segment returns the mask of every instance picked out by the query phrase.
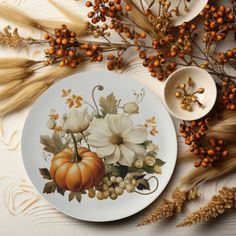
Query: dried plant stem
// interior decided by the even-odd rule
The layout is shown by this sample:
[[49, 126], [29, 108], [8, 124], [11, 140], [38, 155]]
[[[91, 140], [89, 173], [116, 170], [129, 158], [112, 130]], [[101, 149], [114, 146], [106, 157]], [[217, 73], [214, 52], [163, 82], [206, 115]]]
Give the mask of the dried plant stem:
[[23, 84], [23, 80], [18, 80], [10, 82], [0, 90], [0, 100], [2, 100], [6, 99], [10, 96], [14, 94], [21, 89]]
[[7, 57], [9, 58], [0, 58], [0, 69], [17, 68], [17, 67], [24, 68], [28, 68], [28, 67], [38, 63], [40, 62], [32, 60], [25, 58], [11, 58]]
[[34, 72], [34, 70], [29, 68], [16, 68], [12, 67], [14, 68], [0, 69], [0, 84], [4, 84], [15, 80], [20, 80], [25, 79], [32, 75]]
[[[76, 14], [75, 14], [69, 10], [59, 4], [59, 3], [52, 0], [48, 0], [49, 3], [51, 4], [61, 12], [65, 17], [69, 19], [74, 26], [77, 26], [69, 29], [76, 31], [77, 32], [82, 32], [86, 30], [89, 26], [89, 22], [86, 21]], [[69, 28], [69, 25], [68, 26]]]
[[205, 207], [201, 208], [195, 212], [191, 214], [184, 219], [182, 223], [176, 226], [178, 227], [183, 227], [190, 226], [194, 224], [202, 222], [206, 222], [213, 218], [215, 218], [220, 215], [224, 213], [229, 209], [231, 209], [236, 208], [236, 187], [230, 188], [225, 187], [220, 190], [218, 194], [212, 197], [212, 198]]
[[0, 92], [0, 100], [4, 99], [6, 94], [8, 94], [9, 99], [7, 101], [0, 105], [0, 115], [4, 116], [12, 112], [16, 111], [25, 107], [28, 105], [32, 104], [37, 98], [39, 96], [47, 89], [53, 84], [57, 81], [67, 76], [77, 72], [77, 70], [69, 67], [65, 67], [61, 68], [54, 67], [49, 70], [45, 72], [33, 79], [28, 80], [23, 82], [21, 79], [22, 84], [18, 85], [17, 84], [13, 84], [5, 90], [5, 94], [3, 94], [4, 90]]
[[178, 188], [177, 187], [173, 193], [172, 192], [172, 196], [171, 200], [168, 200], [164, 199], [161, 204], [161, 205], [156, 208], [139, 222], [138, 226], [148, 225], [156, 222], [162, 219], [165, 219], [171, 217], [174, 213], [178, 213], [182, 211], [184, 206], [184, 203], [188, 200], [194, 199], [198, 197], [199, 195], [196, 190], [196, 188], [191, 188], [187, 190], [182, 190]]
[[[138, 7], [134, 0], [125, 0], [125, 2], [131, 6], [132, 6], [132, 10], [131, 10], [130, 14], [135, 21], [134, 23], [140, 28], [144, 30], [153, 37], [157, 37], [158, 38], [159, 36], [155, 31], [150, 23], [142, 12]], [[129, 16], [128, 18], [130, 20], [131, 20]]]
[[23, 13], [19, 10], [18, 9], [13, 7], [9, 5], [4, 3], [5, 4], [0, 4], [0, 9], [1, 15], [0, 17], [6, 19], [19, 25], [27, 26], [40, 29], [43, 29], [43, 25], [42, 27], [36, 20], [29, 16]]
[[9, 100], [0, 107], [0, 113], [1, 115], [5, 115], [9, 113], [17, 110], [23, 107], [22, 106], [22, 105], [26, 106], [30, 104], [43, 92], [50, 86], [50, 83], [41, 81], [38, 81], [22, 89], [15, 95], [11, 97], [10, 98]]
[[[7, 4], [0, 4], [0, 11], [1, 13], [0, 18], [3, 18], [8, 20], [19, 25], [31, 27], [47, 32], [46, 28], [47, 29], [53, 29], [58, 27], [58, 25], [64, 24], [64, 22], [60, 22], [53, 20], [36, 19], [31, 17], [17, 9]], [[72, 22], [67, 24], [68, 26], [79, 34], [81, 34], [86, 33], [86, 29], [88, 28], [89, 23], [80, 17], [74, 15], [65, 10], [61, 6], [61, 10], [69, 19], [74, 18]], [[79, 22], [75, 22], [75, 19], [79, 20], [77, 21]], [[70, 18], [69, 17], [70, 14]]]

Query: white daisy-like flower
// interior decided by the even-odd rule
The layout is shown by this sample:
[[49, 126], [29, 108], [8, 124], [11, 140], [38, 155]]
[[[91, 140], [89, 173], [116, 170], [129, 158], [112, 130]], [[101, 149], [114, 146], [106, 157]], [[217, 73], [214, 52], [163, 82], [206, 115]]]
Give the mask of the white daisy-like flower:
[[88, 142], [91, 146], [96, 148], [97, 154], [103, 158], [106, 158], [106, 162], [109, 164], [114, 164], [118, 162], [123, 165], [130, 166], [133, 164], [136, 159], [143, 159], [146, 155], [146, 150], [141, 144], [147, 139], [148, 133], [143, 125], [134, 125], [129, 115], [122, 114], [107, 114], [104, 119], [94, 119], [91, 125], [90, 133], [91, 133], [88, 137]]

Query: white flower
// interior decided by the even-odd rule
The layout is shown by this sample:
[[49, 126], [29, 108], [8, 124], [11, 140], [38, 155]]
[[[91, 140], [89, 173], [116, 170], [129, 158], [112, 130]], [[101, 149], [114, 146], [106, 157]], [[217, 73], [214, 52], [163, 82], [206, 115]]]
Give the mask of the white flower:
[[88, 137], [88, 142], [91, 146], [95, 147], [98, 155], [104, 158], [105, 157], [108, 164], [120, 162], [119, 163], [123, 165], [131, 166], [136, 159], [142, 159], [146, 156], [146, 152], [143, 146], [139, 145], [147, 139], [148, 134], [144, 126], [140, 125], [133, 125], [132, 121], [129, 115], [127, 115], [123, 114], [107, 114], [104, 119], [96, 119], [92, 122], [90, 132], [92, 133]]
[[88, 128], [90, 124], [91, 118], [86, 108], [84, 111], [80, 112], [78, 110], [72, 109], [74, 110], [71, 110], [67, 117], [63, 126], [64, 131], [65, 130], [69, 129], [74, 133], [78, 133], [82, 132]]
[[156, 152], [156, 154], [159, 150], [159, 149], [158, 145], [155, 144], [151, 142], [151, 143], [148, 144], [146, 150], [148, 152]]
[[139, 111], [139, 107], [137, 103], [135, 102], [130, 102], [125, 104], [124, 103], [124, 107], [123, 109], [125, 113], [130, 114], [137, 114]]

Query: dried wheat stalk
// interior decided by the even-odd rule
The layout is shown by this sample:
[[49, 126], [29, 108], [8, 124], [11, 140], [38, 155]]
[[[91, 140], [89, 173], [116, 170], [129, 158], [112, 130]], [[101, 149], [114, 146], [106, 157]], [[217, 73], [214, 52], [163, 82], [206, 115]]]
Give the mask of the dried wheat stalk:
[[182, 212], [184, 205], [184, 204], [187, 200], [191, 200], [197, 198], [199, 195], [196, 189], [197, 188], [191, 188], [187, 190], [186, 189], [182, 190], [178, 188], [177, 187], [173, 193], [172, 192], [172, 196], [171, 200], [168, 200], [164, 199], [161, 204], [161, 205], [156, 208], [152, 211], [145, 217], [139, 222], [138, 226], [148, 225], [156, 222], [162, 219], [164, 219], [168, 218], [172, 216], [176, 213]]
[[[86, 21], [79, 16], [75, 14], [69, 10], [59, 4], [59, 3], [52, 0], [48, 0], [49, 3], [51, 4], [61, 12], [66, 18], [70, 20], [70, 22], [75, 26], [69, 29], [76, 32], [81, 32], [81, 33], [87, 29], [89, 25], [89, 22]], [[67, 25], [68, 27], [69, 28], [71, 26]], [[58, 24], [57, 22], [57, 26], [58, 28]]]
[[31, 68], [17, 68], [11, 67], [13, 68], [1, 69], [0, 70], [0, 84], [5, 84], [11, 82], [15, 80], [20, 80], [25, 79], [32, 75], [34, 72], [35, 71]]
[[[60, 68], [52, 67], [51, 69], [41, 74], [35, 78], [30, 80], [24, 81], [21, 80], [21, 84], [8, 84], [8, 87], [0, 91], [0, 101], [4, 101], [4, 103], [0, 105], [0, 115], [4, 116], [10, 113], [21, 109], [31, 104], [48, 88], [57, 81], [65, 77], [77, 72], [78, 70], [67, 67]], [[7, 102], [5, 100], [6, 96], [8, 96]]]
[[132, 0], [124, 0], [125, 2], [131, 6], [132, 6], [132, 11], [130, 13], [131, 16], [137, 26], [144, 30], [152, 36], [155, 37], [157, 37], [157, 34], [150, 23], [145, 16], [138, 7], [136, 1]]
[[[18, 25], [26, 26], [36, 28], [40, 30], [50, 29], [54, 29], [60, 25], [65, 24], [62, 22], [57, 21], [53, 20], [49, 20], [37, 19], [31, 17], [17, 9], [8, 4], [3, 3], [5, 4], [0, 4], [0, 10], [1, 14], [0, 17], [17, 24]], [[67, 23], [67, 26], [72, 30], [73, 30], [77, 32], [77, 34], [82, 34], [86, 33], [86, 30], [89, 24], [89, 23], [77, 15], [76, 18], [79, 22], [75, 22], [75, 17], [73, 14], [61, 7], [60, 9], [64, 15], [66, 15], [69, 19], [73, 19], [73, 22]]]
[[0, 4], [0, 9], [1, 15], [0, 17], [8, 20], [12, 22], [17, 23], [17, 25], [29, 26], [30, 27], [36, 28], [43, 29], [43, 26], [38, 23], [37, 20], [36, 20], [29, 16], [23, 13], [19, 10], [16, 8], [15, 8], [8, 4], [4, 3], [5, 4]]
[[16, 68], [18, 67], [23, 68], [27, 68], [39, 62], [25, 58], [11, 58], [7, 57], [9, 58], [0, 58], [0, 69]]
[[215, 218], [220, 215], [225, 213], [228, 209], [231, 209], [236, 208], [236, 187], [230, 188], [225, 187], [220, 190], [218, 194], [212, 197], [212, 198], [205, 207], [201, 208], [195, 212], [191, 214], [184, 219], [182, 223], [181, 223], [176, 227], [181, 227], [190, 226], [194, 224], [202, 222], [206, 222], [213, 218]]

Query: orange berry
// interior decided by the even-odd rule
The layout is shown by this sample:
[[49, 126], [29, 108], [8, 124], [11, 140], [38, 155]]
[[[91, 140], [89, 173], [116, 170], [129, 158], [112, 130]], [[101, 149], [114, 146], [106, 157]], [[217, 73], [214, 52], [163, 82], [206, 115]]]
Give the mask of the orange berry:
[[191, 24], [191, 29], [194, 30], [198, 27], [197, 26], [196, 24]]
[[126, 11], [131, 11], [132, 7], [130, 5], [126, 5], [125, 7]]
[[227, 53], [228, 58], [229, 57], [233, 57], [234, 55], [233, 51], [232, 50], [228, 50]]
[[141, 38], [146, 38], [146, 33], [145, 32], [141, 32], [140, 35]]
[[60, 67], [62, 67], [66, 64], [64, 63], [66, 62], [62, 61], [59, 63]]
[[90, 18], [92, 18], [94, 16], [94, 12], [90, 12], [86, 15]]
[[69, 56], [72, 57], [75, 55], [75, 51], [74, 50], [70, 50], [69, 52]]
[[215, 28], [216, 24], [216, 23], [217, 22], [214, 21], [210, 22], [210, 28], [213, 29]]
[[88, 56], [92, 56], [93, 55], [93, 51], [89, 50], [86, 52], [87, 57]]
[[75, 32], [71, 32], [70, 35], [72, 38], [76, 37], [76, 33]]
[[54, 54], [55, 51], [54, 48], [50, 48], [48, 52], [50, 55]]
[[62, 40], [62, 44], [65, 45], [69, 44], [68, 43], [68, 39], [64, 38]]
[[56, 52], [56, 53], [58, 57], [61, 57], [63, 54], [63, 49], [62, 51], [61, 49]]
[[92, 5], [91, 1], [87, 1], [86, 4], [87, 7], [91, 7], [93, 4]]
[[222, 19], [221, 17], [217, 19], [217, 23], [222, 24], [224, 23], [223, 17]]
[[75, 61], [72, 61], [70, 64], [71, 68], [76, 68], [77, 65]]
[[121, 4], [117, 4], [116, 7], [116, 8], [118, 11], [122, 11], [122, 9], [123, 9]]
[[47, 40], [49, 39], [49, 34], [46, 33], [44, 36], [44, 39]]

